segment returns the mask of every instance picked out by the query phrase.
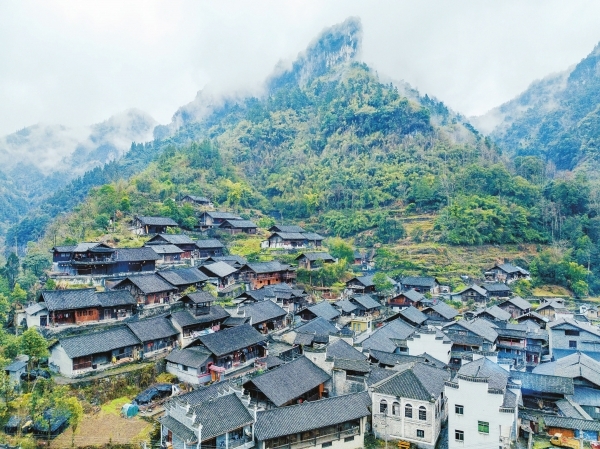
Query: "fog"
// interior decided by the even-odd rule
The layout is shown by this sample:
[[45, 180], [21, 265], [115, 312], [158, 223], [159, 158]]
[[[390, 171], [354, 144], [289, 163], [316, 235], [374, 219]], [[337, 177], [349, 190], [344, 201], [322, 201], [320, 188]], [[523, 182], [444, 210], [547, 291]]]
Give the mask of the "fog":
[[167, 124], [177, 108], [193, 100], [200, 89], [216, 93], [256, 91], [278, 63], [293, 60], [320, 31], [351, 16], [360, 16], [363, 26], [363, 43], [361, 59], [389, 78], [406, 81], [424, 93], [436, 96], [455, 110], [469, 116], [483, 113], [517, 95], [534, 80], [567, 68], [585, 57], [600, 40], [600, 2], [588, 1], [418, 1], [221, 1], [217, 2], [132, 0], [126, 2], [32, 1], [0, 1], [0, 137], [37, 123], [77, 127], [101, 122], [118, 112], [134, 108], [145, 111], [160, 123]]

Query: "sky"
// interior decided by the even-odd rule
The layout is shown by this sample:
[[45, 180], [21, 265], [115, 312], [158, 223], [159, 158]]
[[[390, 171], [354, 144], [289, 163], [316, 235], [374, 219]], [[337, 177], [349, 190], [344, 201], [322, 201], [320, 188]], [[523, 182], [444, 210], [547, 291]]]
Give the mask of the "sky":
[[166, 125], [177, 108], [193, 100], [198, 90], [205, 89], [215, 93], [255, 92], [279, 61], [292, 61], [324, 28], [356, 15], [363, 23], [363, 47], [361, 59], [387, 78], [406, 81], [423, 93], [431, 94], [465, 116], [479, 115], [521, 93], [532, 81], [574, 65], [591, 52], [600, 39], [600, 1], [505, 0], [473, 1], [452, 0], [386, 1], [262, 0], [242, 1], [132, 0], [122, 1], [38, 0], [3, 0], [0, 4], [0, 137], [39, 122], [77, 126], [101, 122], [114, 114], [132, 108], [141, 109]]

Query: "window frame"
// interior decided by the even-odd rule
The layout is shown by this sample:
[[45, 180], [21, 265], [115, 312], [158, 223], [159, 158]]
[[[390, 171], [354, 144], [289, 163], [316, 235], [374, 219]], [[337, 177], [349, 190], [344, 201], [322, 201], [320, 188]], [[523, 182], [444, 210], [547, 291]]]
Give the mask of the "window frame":
[[460, 441], [464, 442], [464, 431], [456, 429], [455, 430], [455, 439], [456, 441]]
[[[464, 415], [464, 407], [463, 405], [455, 404], [455, 414], [460, 415]], [[459, 410], [460, 408], [460, 412]]]
[[388, 414], [388, 404], [386, 399], [381, 399], [380, 401], [379, 408], [379, 412], [382, 414]]
[[[489, 422], [479, 421], [478, 422], [478, 432], [480, 433], [489, 434]], [[485, 430], [486, 429], [488, 430]]]
[[575, 340], [569, 340], [569, 349], [577, 349], [577, 341]]
[[413, 417], [413, 408], [411, 404], [405, 404], [404, 411], [404, 417], [412, 419]]
[[421, 421], [427, 421], [427, 410], [425, 406], [420, 406], [418, 410], [418, 419]]
[[417, 438], [425, 438], [425, 431], [422, 429], [416, 429], [416, 432]]

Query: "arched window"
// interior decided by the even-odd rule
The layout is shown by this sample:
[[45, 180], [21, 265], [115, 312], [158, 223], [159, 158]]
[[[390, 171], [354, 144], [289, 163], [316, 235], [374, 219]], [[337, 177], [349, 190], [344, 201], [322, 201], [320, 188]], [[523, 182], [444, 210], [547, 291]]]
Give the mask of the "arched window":
[[411, 404], [406, 404], [405, 407], [405, 417], [410, 418], [412, 418], [412, 408]]
[[380, 402], [380, 413], [382, 413], [386, 414], [387, 412], [388, 405], [386, 400], [384, 399], [383, 398]]
[[420, 406], [419, 409], [419, 420], [426, 420], [427, 418], [426, 408], [424, 406]]
[[392, 415], [396, 415], [396, 416], [400, 415], [400, 405], [398, 402], [394, 402], [392, 405]]

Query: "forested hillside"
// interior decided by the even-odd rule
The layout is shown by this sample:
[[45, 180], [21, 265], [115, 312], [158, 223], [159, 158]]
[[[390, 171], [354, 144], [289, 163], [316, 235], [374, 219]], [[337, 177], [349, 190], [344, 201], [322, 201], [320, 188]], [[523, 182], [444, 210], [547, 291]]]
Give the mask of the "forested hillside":
[[[90, 187], [97, 186], [72, 215], [54, 222], [46, 231], [46, 242], [96, 238], [111, 229], [110, 219], [125, 222], [135, 214], [164, 215], [175, 219], [185, 228], [192, 230], [197, 221], [193, 210], [179, 201], [186, 193], [208, 196], [221, 208], [234, 209], [254, 219], [269, 215], [288, 222], [296, 222], [330, 236], [353, 237], [360, 246], [391, 245], [403, 238], [454, 245], [510, 244], [517, 243], [554, 244], [554, 248], [522, 262], [530, 267], [540, 281], [568, 286], [580, 295], [599, 291], [600, 229], [598, 188], [583, 175], [556, 178], [542, 159], [534, 155], [505, 159], [500, 148], [437, 100], [411, 91], [411, 100], [402, 95], [394, 85], [382, 83], [370, 68], [356, 60], [360, 29], [355, 20], [328, 31], [305, 52], [291, 69], [272, 78], [264, 96], [224, 102], [218, 107], [195, 117], [198, 107], [189, 105], [178, 112], [173, 120], [183, 124], [175, 133], [168, 127], [158, 131], [171, 137], [136, 146], [121, 160], [91, 172], [51, 198], [39, 213], [12, 230], [14, 235], [25, 237], [41, 229], [39, 221], [68, 210], [83, 199]], [[407, 236], [403, 222], [408, 216], [433, 213], [434, 226], [423, 234]]]

